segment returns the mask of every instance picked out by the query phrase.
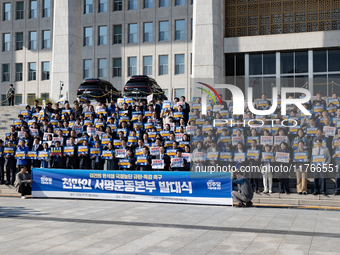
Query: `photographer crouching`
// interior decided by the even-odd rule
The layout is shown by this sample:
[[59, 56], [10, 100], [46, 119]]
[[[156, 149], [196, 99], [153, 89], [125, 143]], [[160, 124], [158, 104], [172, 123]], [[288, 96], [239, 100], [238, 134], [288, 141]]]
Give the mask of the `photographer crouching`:
[[23, 166], [21, 166], [20, 170], [21, 171], [16, 174], [15, 186], [18, 192], [21, 193], [21, 197], [22, 199], [26, 199], [26, 195], [31, 195], [31, 183], [33, 182], [31, 179], [31, 175], [27, 172], [27, 168], [24, 164]]

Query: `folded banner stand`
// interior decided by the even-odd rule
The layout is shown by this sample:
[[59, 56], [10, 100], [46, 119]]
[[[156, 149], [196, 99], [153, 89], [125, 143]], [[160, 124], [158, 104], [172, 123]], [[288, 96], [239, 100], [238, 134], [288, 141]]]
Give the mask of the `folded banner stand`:
[[219, 205], [232, 205], [232, 198], [231, 194], [232, 188], [231, 177], [230, 173], [175, 172], [163, 171], [108, 171], [86, 170], [49, 169], [45, 168], [32, 168], [32, 197], [48, 197], [61, 198], [121, 200], [142, 201], [177, 203], [189, 203]]

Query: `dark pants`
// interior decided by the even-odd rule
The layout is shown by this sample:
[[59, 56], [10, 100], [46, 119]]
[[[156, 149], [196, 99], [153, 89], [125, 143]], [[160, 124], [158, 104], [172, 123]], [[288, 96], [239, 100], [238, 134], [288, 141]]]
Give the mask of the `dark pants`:
[[9, 103], [9, 106], [12, 106], [10, 105], [14, 106], [14, 96], [10, 96], [8, 99]]
[[74, 166], [70, 164], [66, 164], [66, 169], [76, 169], [76, 167], [74, 167]]
[[335, 178], [335, 189], [334, 193], [340, 193], [340, 173], [336, 173]]
[[21, 183], [19, 186], [18, 192], [22, 194], [22, 196], [29, 195], [31, 195], [31, 185], [28, 183]]
[[54, 163], [53, 169], [54, 168], [62, 168], [61, 163], [60, 165], [59, 161], [55, 162]]
[[16, 175], [16, 166], [14, 165], [7, 165], [6, 168], [6, 176], [7, 182], [8, 182], [13, 185], [15, 181]]
[[4, 162], [1, 163], [0, 161], [0, 182], [3, 183], [4, 181], [4, 176], [5, 178], [4, 174], [5, 176], [4, 166]]
[[279, 178], [279, 192], [282, 192], [289, 193], [289, 178]]
[[314, 172], [314, 192], [318, 193], [319, 191], [319, 181], [321, 178], [321, 188], [320, 192], [326, 192], [326, 182], [325, 173], [321, 172], [321, 173]]
[[94, 170], [103, 170], [103, 168], [102, 164], [101, 164], [98, 162], [94, 164]]

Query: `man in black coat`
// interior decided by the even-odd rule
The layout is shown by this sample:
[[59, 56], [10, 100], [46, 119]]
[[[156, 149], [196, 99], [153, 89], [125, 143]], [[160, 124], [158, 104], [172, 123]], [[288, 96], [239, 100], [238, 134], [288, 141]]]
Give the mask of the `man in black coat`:
[[[89, 150], [87, 154], [78, 152], [79, 162], [79, 169], [91, 169], [91, 159], [89, 154]], [[88, 146], [88, 142], [86, 139], [83, 143], [83, 146]]]
[[186, 159], [183, 158], [182, 157], [182, 150], [178, 149], [180, 150], [177, 150], [176, 154], [176, 158], [182, 158], [182, 160], [183, 160], [182, 166], [180, 167], [173, 167], [173, 165], [174, 164], [170, 163], [170, 167], [171, 171], [189, 171], [189, 167]]
[[4, 167], [5, 159], [3, 153], [4, 148], [3, 143], [4, 143], [2, 139], [0, 139], [0, 185], [4, 184]]
[[[65, 168], [65, 163], [66, 157], [61, 154], [62, 155], [57, 155], [51, 156], [51, 167], [54, 168]], [[61, 147], [61, 143], [58, 141], [55, 142], [55, 147]], [[62, 154], [62, 151], [61, 152]]]
[[[147, 164], [145, 165], [138, 165], [137, 163], [136, 170], [141, 171], [150, 171], [151, 169], [151, 158], [149, 150], [149, 148], [145, 146], [143, 148], [143, 154], [140, 156], [144, 156], [147, 157]], [[137, 155], [136, 161], [138, 160], [138, 156]]]
[[169, 156], [165, 154], [165, 150], [164, 146], [160, 146], [159, 149], [160, 154], [155, 156], [155, 159], [162, 160], [160, 159], [164, 160], [164, 171], [169, 171], [170, 169], [170, 158]]
[[[6, 177], [7, 181], [6, 182], [7, 185], [14, 185], [16, 174], [16, 160], [14, 156], [10, 155], [6, 155], [5, 158], [6, 173]], [[13, 144], [11, 140], [9, 140], [8, 143], [8, 147], [13, 147]], [[14, 148], [15, 150], [15, 147]]]
[[190, 108], [189, 104], [185, 102], [185, 98], [186, 100], [185, 96], [182, 96], [181, 99], [182, 106], [184, 111], [184, 117], [187, 121], [188, 120], [188, 116], [190, 112]]
[[158, 119], [160, 119], [161, 107], [160, 105], [156, 103], [156, 99], [154, 96], [152, 102], [149, 106], [151, 105], [153, 108], [152, 110], [156, 112], [157, 118]]
[[65, 157], [66, 155], [66, 168], [69, 169], [78, 169], [79, 167], [78, 155], [77, 150], [77, 146], [75, 145], [75, 141], [73, 137], [72, 137], [68, 140], [70, 140], [70, 146], [73, 146], [74, 148], [74, 154], [72, 155], [68, 155], [64, 154]]
[[[91, 157], [92, 163], [91, 161], [92, 165], [92, 169], [95, 170], [103, 170], [104, 168], [104, 166], [105, 160], [102, 159], [100, 155], [100, 154], [98, 155], [94, 155]], [[101, 142], [99, 141], [97, 141], [94, 148], [99, 148], [100, 150], [101, 146]]]
[[[31, 147], [30, 150], [33, 151], [37, 152], [37, 157], [38, 155], [40, 153], [38, 152], [43, 150], [43, 146], [40, 143], [40, 138], [36, 137], [34, 140], [34, 142]], [[33, 159], [31, 163], [31, 166], [34, 168], [39, 168], [41, 163], [41, 161], [37, 159]]]

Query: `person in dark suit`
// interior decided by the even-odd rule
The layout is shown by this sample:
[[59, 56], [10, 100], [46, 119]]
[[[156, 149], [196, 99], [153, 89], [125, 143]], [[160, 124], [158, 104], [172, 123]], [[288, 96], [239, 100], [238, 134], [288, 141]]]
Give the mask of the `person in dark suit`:
[[125, 149], [126, 150], [131, 149], [131, 147], [127, 145], [127, 139], [125, 138], [124, 137], [121, 141], [121, 145], [119, 149]]
[[171, 166], [174, 164], [170, 163], [170, 167], [171, 171], [189, 171], [188, 163], [187, 163], [186, 159], [182, 158], [182, 154], [182, 150], [178, 149], [180, 150], [177, 150], [176, 154], [176, 158], [181, 158], [183, 159], [183, 162], [181, 167], [175, 167]]
[[[43, 149], [42, 145], [40, 143], [40, 138], [36, 137], [34, 140], [34, 142], [32, 146], [31, 147], [31, 151], [36, 151], [38, 156], [39, 151], [42, 151]], [[31, 163], [31, 166], [34, 168], [39, 168], [41, 163], [41, 161], [37, 159], [33, 159]]]
[[43, 120], [43, 124], [40, 128], [40, 130], [43, 134], [47, 132], [47, 128], [51, 126], [48, 125], [48, 121], [49, 120], [45, 119]]
[[[149, 150], [149, 148], [145, 146], [143, 148], [143, 154], [140, 156], [144, 156], [147, 157], [147, 165], [138, 165], [136, 166], [136, 170], [141, 171], [147, 171], [151, 170], [151, 158]], [[137, 159], [138, 161], [138, 158]]]
[[[256, 171], [250, 171], [248, 174], [248, 179], [252, 186], [253, 190], [253, 192], [259, 193], [258, 185], [258, 181], [260, 177]], [[254, 166], [260, 166], [260, 160], [261, 156], [260, 154], [258, 159], [247, 159], [246, 164], [252, 169], [251, 167]], [[261, 151], [260, 148], [261, 147], [257, 145], [257, 141], [256, 140], [252, 140], [251, 142], [251, 146], [249, 146], [248, 150], [257, 150]]]
[[[93, 170], [103, 170], [104, 168], [104, 166], [105, 160], [102, 159], [100, 155], [100, 154], [98, 155], [93, 155], [91, 158], [91, 166]], [[99, 148], [100, 150], [101, 146], [101, 142], [100, 141], [96, 141], [94, 148]]]
[[128, 159], [130, 162], [130, 168], [126, 169], [126, 168], [119, 167], [120, 170], [135, 170], [136, 168], [136, 160], [134, 156], [133, 151], [132, 149], [127, 149], [126, 152], [126, 157], [125, 155], [124, 159]]
[[170, 158], [169, 156], [165, 154], [165, 150], [164, 146], [160, 146], [159, 149], [160, 154], [156, 156], [155, 155], [155, 159], [164, 160], [164, 171], [169, 171], [170, 169]]
[[2, 139], [0, 139], [0, 185], [4, 184], [4, 167], [5, 159], [3, 154], [3, 150], [4, 146], [3, 145], [4, 143]]
[[[91, 169], [91, 159], [88, 151], [87, 155], [86, 153], [82, 153], [78, 152], [79, 162], [79, 169]], [[88, 141], [86, 140], [84, 140], [82, 146], [88, 146]]]
[[77, 149], [77, 146], [75, 145], [75, 141], [73, 137], [72, 137], [68, 140], [70, 140], [70, 146], [73, 146], [74, 148], [74, 154], [72, 155], [68, 155], [64, 154], [65, 157], [66, 155], [66, 168], [69, 169], [78, 169], [79, 165]]
[[[16, 175], [16, 160], [14, 156], [15, 155], [6, 155], [5, 157], [6, 175], [6, 185], [14, 185]], [[10, 139], [8, 142], [8, 147], [12, 147], [16, 148], [13, 145], [13, 143]]]
[[[314, 190], [313, 195], [315, 195], [319, 194], [319, 181], [321, 178], [321, 192], [325, 197], [326, 195], [326, 175], [325, 173], [321, 171], [322, 172], [315, 171], [314, 174]], [[322, 147], [322, 142], [323, 142], [321, 138], [318, 138], [316, 141], [317, 147], [313, 148], [312, 151], [312, 156], [323, 155], [327, 156], [326, 157], [326, 161], [324, 164], [328, 166], [329, 165], [331, 161], [331, 157], [329, 151], [327, 147]]]
[[186, 121], [188, 120], [188, 116], [190, 112], [190, 108], [189, 104], [184, 101], [186, 100], [185, 96], [181, 96], [181, 101], [184, 113], [184, 117]]
[[[65, 168], [65, 161], [66, 159], [62, 153], [61, 155], [59, 155], [51, 156], [51, 167], [54, 168]], [[61, 147], [61, 143], [58, 141], [55, 142], [55, 147]]]
[[149, 106], [151, 105], [152, 107], [152, 111], [155, 111], [157, 115], [157, 119], [160, 119], [161, 107], [160, 105], [156, 103], [156, 99], [157, 98], [153, 97], [152, 104], [149, 105]]

